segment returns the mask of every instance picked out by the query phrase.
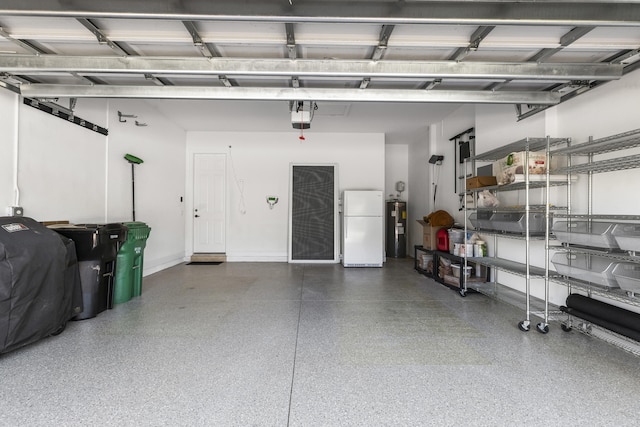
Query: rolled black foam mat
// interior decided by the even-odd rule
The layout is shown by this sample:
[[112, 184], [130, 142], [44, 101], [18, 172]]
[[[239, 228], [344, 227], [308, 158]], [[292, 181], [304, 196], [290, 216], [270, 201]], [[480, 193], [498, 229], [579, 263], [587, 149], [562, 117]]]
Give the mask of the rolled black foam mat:
[[636, 313], [578, 294], [570, 294], [567, 298], [566, 303], [567, 307], [573, 308], [585, 313], [588, 313], [596, 317], [621, 326], [640, 332], [640, 314]]
[[622, 335], [640, 342], [640, 332], [634, 330], [595, 316], [570, 307], [566, 307], [562, 306], [560, 310], [574, 316]]

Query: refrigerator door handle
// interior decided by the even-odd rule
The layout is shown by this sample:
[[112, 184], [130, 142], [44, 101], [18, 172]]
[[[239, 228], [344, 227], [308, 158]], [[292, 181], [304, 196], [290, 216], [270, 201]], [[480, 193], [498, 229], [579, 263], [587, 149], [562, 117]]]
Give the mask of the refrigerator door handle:
[[345, 220], [344, 223], [344, 238], [347, 239], [348, 239], [348, 221]]

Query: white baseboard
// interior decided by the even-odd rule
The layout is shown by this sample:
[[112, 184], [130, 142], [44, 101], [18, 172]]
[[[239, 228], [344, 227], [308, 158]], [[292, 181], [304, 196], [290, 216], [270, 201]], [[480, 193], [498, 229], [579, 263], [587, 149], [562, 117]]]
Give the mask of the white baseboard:
[[170, 257], [166, 257], [160, 260], [158, 260], [150, 266], [147, 266], [147, 260], [145, 260], [145, 265], [143, 271], [143, 277], [147, 276], [151, 274], [155, 273], [185, 262], [183, 254]]
[[231, 255], [227, 254], [227, 261], [230, 262], [287, 262], [289, 258], [285, 255], [263, 255], [257, 254], [235, 255]]

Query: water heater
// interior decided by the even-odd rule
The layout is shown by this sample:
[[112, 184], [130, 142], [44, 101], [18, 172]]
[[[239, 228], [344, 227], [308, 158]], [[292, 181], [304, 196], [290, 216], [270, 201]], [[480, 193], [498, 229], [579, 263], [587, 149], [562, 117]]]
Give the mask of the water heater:
[[406, 257], [406, 231], [407, 209], [406, 202], [394, 200], [396, 201], [388, 201], [386, 205], [386, 256], [394, 258], [402, 258]]

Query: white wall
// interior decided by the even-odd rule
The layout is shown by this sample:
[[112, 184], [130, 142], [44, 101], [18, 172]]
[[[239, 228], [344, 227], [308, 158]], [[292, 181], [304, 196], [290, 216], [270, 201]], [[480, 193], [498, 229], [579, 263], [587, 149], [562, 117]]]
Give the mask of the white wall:
[[428, 160], [430, 156], [429, 144], [430, 138], [430, 128], [424, 127], [414, 135], [409, 146], [409, 185], [413, 190], [408, 205], [408, 236], [407, 241], [409, 247], [407, 251], [407, 255], [414, 256], [413, 247], [422, 244], [422, 227], [417, 221], [426, 215], [431, 212], [431, 185], [429, 173], [429, 165]]
[[[435, 182], [435, 177], [438, 176], [438, 189], [436, 197], [435, 210], [444, 210], [454, 217], [456, 222], [460, 223], [464, 220], [463, 214], [459, 209], [459, 199], [457, 194], [460, 190], [455, 188], [455, 167], [457, 144], [449, 139], [475, 126], [475, 109], [473, 105], [467, 105], [459, 108], [443, 121], [432, 125], [433, 130], [431, 134], [430, 149], [431, 154], [439, 155], [443, 155], [444, 159], [441, 166], [430, 165], [431, 182]], [[476, 133], [476, 140], [478, 140], [477, 131]]]
[[0, 216], [4, 216], [6, 207], [14, 205], [15, 201], [14, 186], [14, 150], [17, 139], [17, 122], [19, 96], [7, 90], [0, 90], [0, 151], [3, 155], [0, 155]]
[[[145, 271], [149, 273], [158, 271], [184, 261], [184, 205], [186, 170], [185, 163], [186, 132], [172, 123], [170, 119], [164, 116], [146, 102], [134, 100], [113, 100], [108, 103], [107, 111], [109, 127], [107, 169], [107, 221], [112, 222], [132, 221], [132, 199], [131, 166], [124, 158], [124, 154], [131, 154], [142, 159], [144, 163], [134, 166], [135, 180], [136, 220], [147, 223], [152, 229], [145, 251]], [[138, 119], [127, 119], [126, 123], [119, 122], [117, 112], [137, 115]], [[146, 125], [136, 127], [135, 120]]]
[[[182, 261], [184, 257], [184, 219], [179, 197], [184, 195], [185, 177], [185, 132], [142, 101], [117, 101], [110, 107], [106, 100], [79, 99], [74, 111], [77, 116], [110, 130], [109, 135], [105, 136], [25, 105], [20, 97], [6, 90], [0, 90], [0, 149], [7, 154], [0, 157], [0, 200], [2, 212], [16, 201], [12, 183], [15, 171], [13, 163], [14, 142], [17, 134], [19, 158], [17, 173], [20, 192], [20, 205], [24, 207], [26, 215], [39, 221], [67, 220], [73, 223], [116, 222], [131, 220], [131, 177], [129, 164], [122, 158], [125, 152], [131, 152], [146, 160], [137, 171], [137, 194], [139, 198], [139, 212], [136, 219], [150, 223], [153, 230], [145, 251], [145, 275]], [[148, 121], [149, 127], [136, 127], [134, 123], [119, 124], [117, 117], [117, 110], [140, 114], [140, 120]], [[60, 100], [60, 105], [68, 105], [68, 101]]]
[[[189, 257], [193, 252], [193, 221], [192, 217], [193, 169], [193, 154], [198, 153], [227, 153], [227, 245], [226, 252], [228, 261], [286, 261], [288, 244], [289, 178], [290, 163], [332, 164], [337, 162], [339, 169], [339, 186], [341, 191], [348, 189], [370, 189], [385, 190], [385, 151], [383, 134], [349, 133], [305, 133], [306, 141], [299, 141], [297, 132], [187, 132], [187, 202], [185, 207], [187, 212], [185, 252]], [[279, 196], [279, 203], [271, 210], [265, 200], [266, 194]], [[239, 188], [243, 188], [245, 213], [241, 213]]]
[[400, 181], [405, 182], [405, 191], [400, 194], [400, 199], [405, 201], [410, 200], [409, 190], [410, 192], [409, 183], [408, 156], [409, 148], [408, 144], [387, 144], [385, 147], [385, 178], [384, 197], [388, 200], [398, 198], [398, 193], [396, 190], [396, 183]]
[[[19, 125], [19, 184], [22, 204], [26, 215], [40, 221], [67, 220], [78, 223], [103, 222], [105, 218], [105, 194], [106, 172], [105, 168], [106, 144], [105, 136], [43, 112], [28, 106], [21, 105]], [[76, 110], [76, 115], [91, 121], [89, 112], [94, 109], [94, 105], [79, 103]], [[105, 128], [105, 121], [93, 122]]]

